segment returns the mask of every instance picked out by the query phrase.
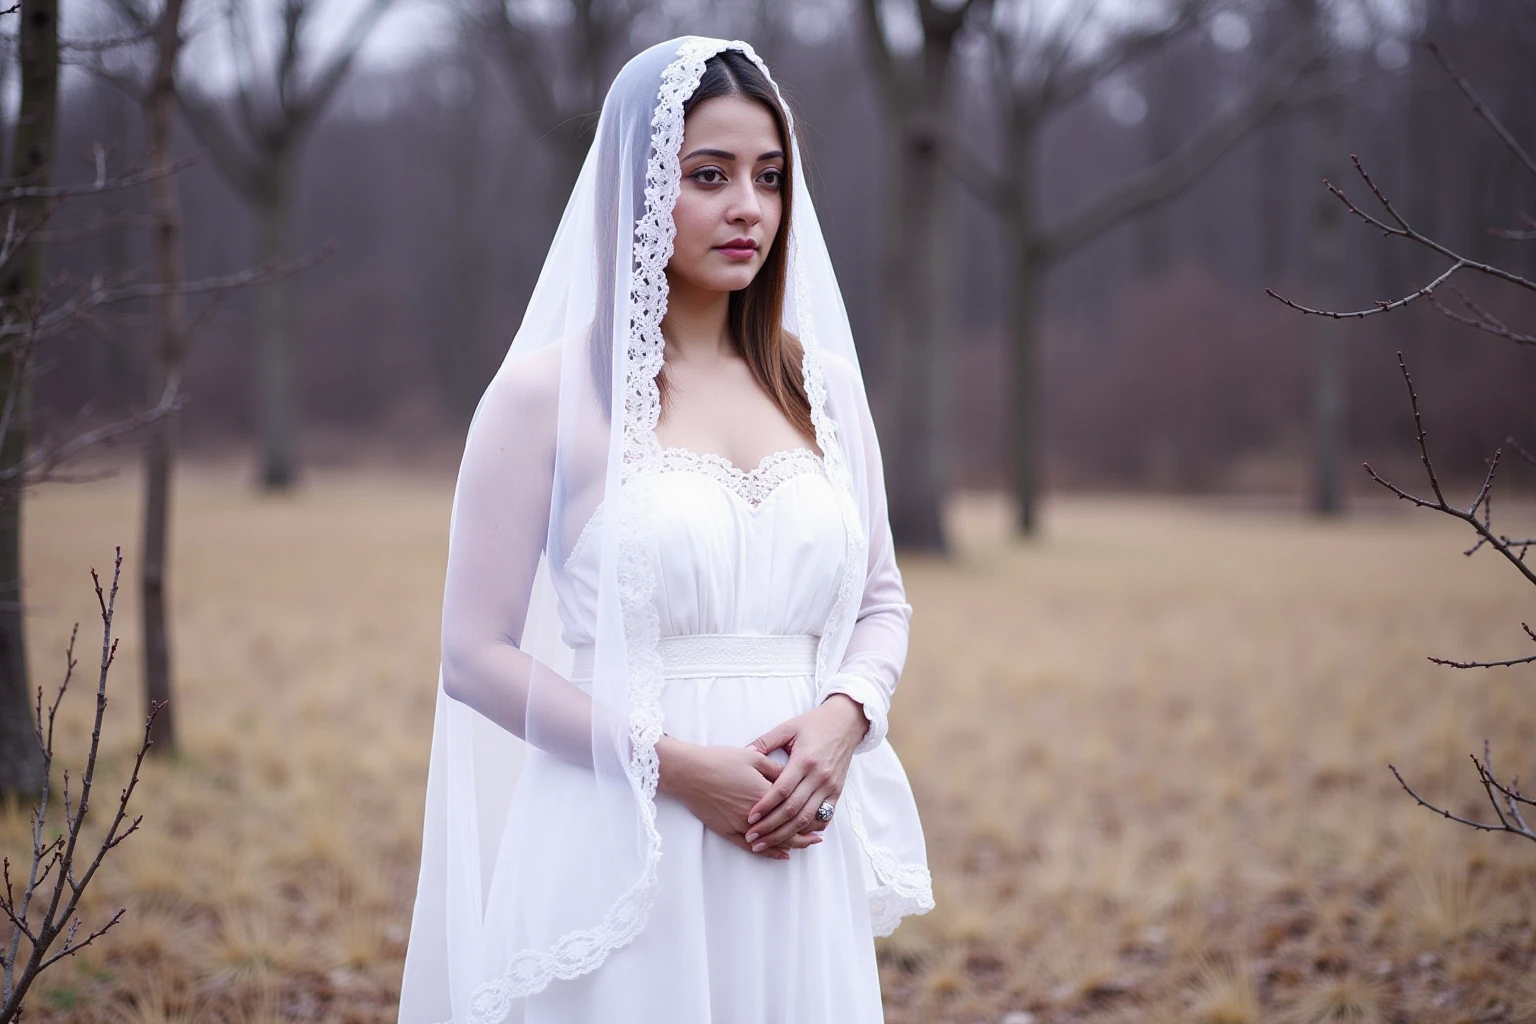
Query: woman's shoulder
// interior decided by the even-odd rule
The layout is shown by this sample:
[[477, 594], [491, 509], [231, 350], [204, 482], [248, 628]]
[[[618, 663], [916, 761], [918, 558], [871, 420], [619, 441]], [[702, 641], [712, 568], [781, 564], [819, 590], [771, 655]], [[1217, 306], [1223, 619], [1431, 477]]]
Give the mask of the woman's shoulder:
[[552, 449], [559, 419], [564, 351], [570, 340], [563, 338], [530, 348], [525, 352], [511, 352], [488, 385], [476, 415], [492, 433], [504, 439], [519, 438], [521, 443], [531, 447]]
[[861, 383], [860, 371], [855, 361], [844, 354], [826, 349], [819, 349], [823, 372], [827, 386], [842, 391]]
[[561, 339], [533, 348], [525, 354], [512, 354], [497, 374], [493, 385], [506, 391], [509, 398], [536, 408], [554, 406], [559, 394], [561, 369], [566, 339]]
[[856, 355], [850, 357], [844, 353], [819, 349], [824, 380], [829, 398], [835, 407], [845, 407], [844, 403], [853, 403], [853, 407], [867, 408], [868, 401], [861, 372], [856, 360]]

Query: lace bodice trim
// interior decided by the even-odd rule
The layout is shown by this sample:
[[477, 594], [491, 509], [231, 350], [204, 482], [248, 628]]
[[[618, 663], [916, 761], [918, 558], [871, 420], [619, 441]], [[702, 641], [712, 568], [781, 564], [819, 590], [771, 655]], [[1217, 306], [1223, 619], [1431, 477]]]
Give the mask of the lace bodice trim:
[[[718, 454], [698, 452], [684, 447], [662, 447], [659, 461], [653, 465], [653, 472], [699, 472], [716, 480], [754, 509], [761, 506], [779, 486], [801, 475], [825, 472], [824, 458], [812, 449], [803, 447], [777, 450], [769, 453], [753, 469], [744, 470]], [[591, 535], [596, 533], [605, 502], [600, 502], [583, 525], [564, 560], [563, 567], [568, 571], [585, 547]]]
[[803, 473], [821, 471], [823, 462], [821, 456], [811, 448], [800, 447], [777, 450], [765, 455], [753, 469], [744, 470], [724, 457], [713, 453], [700, 452], [684, 447], [671, 446], [662, 448], [659, 463], [660, 470], [701, 472], [719, 481], [753, 507], [759, 507], [780, 484]]

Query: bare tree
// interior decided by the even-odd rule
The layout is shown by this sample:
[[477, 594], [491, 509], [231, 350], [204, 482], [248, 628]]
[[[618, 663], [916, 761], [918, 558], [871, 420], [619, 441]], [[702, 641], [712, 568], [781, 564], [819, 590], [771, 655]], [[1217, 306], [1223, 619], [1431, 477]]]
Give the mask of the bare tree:
[[[1338, 324], [1319, 319], [1312, 324], [1313, 366], [1312, 388], [1313, 408], [1312, 508], [1317, 515], [1332, 516], [1342, 512], [1341, 465], [1345, 440], [1346, 364]], [[1323, 19], [1327, 17], [1327, 7], [1316, 0], [1297, 0], [1296, 9], [1318, 44], [1313, 75], [1320, 84], [1310, 110], [1313, 180], [1337, 179], [1339, 155], [1343, 148], [1345, 95], [1339, 84], [1339, 59]], [[1344, 267], [1343, 225], [1338, 204], [1325, 194], [1314, 200], [1310, 222], [1310, 249], [1307, 264], [1309, 285], [1321, 296], [1334, 296], [1340, 284]]]
[[[158, 301], [159, 357], [153, 387], [160, 388], [181, 377], [187, 343], [186, 310], [181, 288], [183, 280], [180, 211], [175, 182], [168, 170], [172, 167], [177, 63], [180, 55], [183, 0], [166, 0], [153, 28], [155, 59], [152, 76], [141, 106], [146, 125], [146, 146], [149, 168], [162, 172], [152, 185], [157, 277], [166, 289]], [[145, 451], [144, 538], [141, 573], [142, 629], [146, 704], [164, 709], [153, 721], [152, 739], [164, 755], [176, 750], [174, 709], [170, 705], [172, 675], [167, 590], [171, 485], [178, 419], [165, 416], [150, 428]]]
[[[1402, 239], [1437, 255], [1448, 264], [1433, 280], [1396, 300], [1378, 300], [1372, 308], [1349, 311], [1304, 306], [1267, 288], [1269, 294], [1294, 309], [1316, 317], [1337, 320], [1390, 314], [1422, 299], [1451, 321], [1521, 346], [1536, 346], [1536, 332], [1514, 329], [1450, 282], [1456, 274], [1470, 271], [1536, 294], [1536, 281], [1494, 265], [1469, 259], [1411, 225], [1355, 156], [1351, 157], [1356, 173], [1384, 212], [1378, 216], [1364, 210], [1328, 180], [1324, 183], [1330, 196], [1348, 213], [1389, 238]], [[1493, 487], [1503, 455], [1501, 447], [1488, 460], [1483, 482], [1470, 504], [1465, 508], [1448, 500], [1432, 460], [1414, 382], [1401, 352], [1397, 353], [1399, 368], [1407, 388], [1420, 456], [1432, 497], [1414, 494], [1381, 477], [1366, 463], [1364, 468], [1371, 478], [1401, 499], [1468, 523], [1479, 539], [1463, 553], [1470, 556], [1486, 547], [1498, 555], [1530, 584], [1536, 587], [1536, 571], [1525, 559], [1536, 537], [1512, 537], [1494, 529], [1491, 512]], [[1479, 822], [1453, 813], [1424, 799], [1408, 785], [1394, 765], [1387, 766], [1407, 793], [1420, 804], [1456, 822], [1478, 830], [1513, 833], [1536, 842], [1536, 833], [1524, 818], [1527, 809], [1536, 808], [1536, 801], [1522, 793], [1516, 778], [1503, 783], [1495, 773], [1489, 743], [1485, 740], [1483, 758], [1471, 755], [1479, 782], [1495, 812], [1496, 823]], [[1459, 74], [1432, 41], [1426, 45], [1478, 114], [1499, 138], [1525, 171], [1536, 179], [1536, 160], [1483, 102], [1469, 81]], [[1430, 662], [1459, 669], [1493, 669], [1536, 664], [1536, 654], [1492, 661], [1430, 657]], [[1536, 221], [1525, 215], [1521, 228], [1495, 229], [1492, 233], [1511, 240], [1536, 241]], [[1506, 442], [1519, 459], [1536, 468], [1536, 455], [1511, 437]], [[1443, 287], [1456, 293], [1461, 309], [1446, 305], [1438, 294]], [[1536, 632], [1528, 622], [1520, 623], [1526, 638], [1536, 643]]]
[[[257, 54], [250, 21], [264, 5], [231, 3], [226, 21], [229, 56], [237, 77], [232, 111], [183, 80], [175, 89], [181, 110], [227, 180], [253, 209], [259, 223], [258, 262], [287, 259], [291, 248], [289, 233], [298, 155], [312, 127], [346, 77], [362, 44], [394, 0], [369, 0], [347, 26], [337, 47], [312, 71], [305, 68], [303, 58], [313, 42], [312, 26], [321, 0], [282, 0], [276, 49], [269, 55]], [[295, 376], [296, 316], [292, 281], [285, 276], [271, 281], [263, 291], [259, 403], [261, 422], [261, 485], [269, 489], [287, 489], [296, 481], [299, 465], [297, 438], [299, 414]]]
[[[132, 69], [108, 73], [100, 60], [89, 63], [92, 70], [109, 78], [138, 102], [145, 125], [147, 165], [154, 172], [150, 186], [157, 276], [164, 288], [157, 300], [156, 315], [159, 339], [152, 388], [157, 396], [170, 380], [181, 378], [188, 338], [183, 281], [180, 210], [173, 172], [173, 133], [176, 104], [176, 67], [182, 48], [183, 0], [165, 0], [157, 13], [144, 0], [111, 0], [111, 7], [121, 20], [152, 41], [153, 58], [147, 75], [140, 78]], [[174, 706], [170, 706], [172, 675], [167, 599], [169, 519], [178, 419], [170, 416], [159, 419], [145, 432], [143, 550], [140, 579], [146, 705], [166, 707], [155, 720], [154, 737], [157, 754], [167, 756], [176, 751]], [[87, 51], [98, 56], [122, 40], [108, 40], [91, 44]]]
[[119, 908], [107, 922], [77, 939], [82, 922], [77, 915], [80, 900], [107, 854], [140, 828], [142, 814], [127, 822], [128, 809], [146, 753], [151, 749], [154, 720], [164, 705], [151, 705], [129, 780], [121, 791], [113, 818], [92, 853], [80, 835], [90, 811], [107, 700], [107, 682], [118, 644], [112, 630], [123, 556], [118, 547], [110, 587], [106, 593], [94, 568], [91, 573], [102, 621], [102, 647], [97, 679], [94, 723], [77, 794], [72, 804], [69, 770], [63, 770], [61, 794], [64, 803], [63, 828], [51, 827], [48, 820], [54, 752], [54, 720], [78, 664], [74, 656], [78, 623], [67, 647], [64, 677], [51, 704], [44, 708], [41, 686], [29, 716], [42, 767], [40, 791], [32, 816], [32, 854], [27, 874], [18, 891], [9, 856], [4, 859], [0, 912], [12, 923], [11, 935], [0, 950], [0, 1024], [20, 1019], [27, 994], [42, 971], [93, 943], [121, 920], [127, 908]]
[[899, 468], [888, 483], [891, 526], [896, 542], [907, 548], [945, 550], [940, 506], [945, 492], [942, 358], [946, 347], [943, 290], [946, 260], [942, 199], [944, 127], [951, 115], [951, 68], [959, 38], [973, 11], [986, 12], [992, 0], [968, 0], [944, 6], [934, 0], [915, 0], [919, 37], [913, 49], [894, 41], [888, 18], [894, 16], [881, 0], [860, 0], [864, 36], [875, 67], [878, 93], [890, 124], [890, 215], [885, 219], [883, 249], [884, 294], [882, 336], [890, 357], [885, 440], [888, 464]]
[[[64, 280], [0, 298], [0, 361], [11, 369], [11, 386], [0, 409], [0, 452], [14, 443], [20, 448], [17, 459], [0, 466], [1, 513], [17, 524], [24, 489], [42, 482], [78, 480], [63, 468], [86, 450], [115, 442], [173, 417], [185, 404], [179, 359], [165, 365], [158, 393], [140, 410], [108, 422], [93, 422], [84, 409], [65, 428], [40, 430], [25, 400], [49, 346], [81, 325], [95, 320], [110, 307], [133, 301], [200, 295], [212, 296], [209, 306], [229, 291], [295, 272], [327, 254], [323, 249], [304, 260], [187, 282], [175, 274], [171, 282], [141, 281], [136, 273], [98, 274], [72, 287]], [[77, 231], [48, 231], [50, 220], [65, 201], [157, 184], [189, 166], [190, 160], [175, 161], [144, 171], [109, 176], [104, 155], [99, 146], [97, 180], [79, 185], [57, 186], [0, 182], [0, 219], [8, 227], [0, 248], [0, 275], [10, 280], [16, 265], [51, 242], [73, 240], [89, 232], [119, 229], [125, 223], [121, 217]], [[35, 792], [43, 765], [21, 745], [32, 745], [24, 661], [19, 671], [8, 666], [0, 696], [0, 795]], [[15, 601], [2, 610], [16, 617], [16, 637], [23, 638], [25, 602], [19, 576], [4, 581]], [[150, 697], [149, 706], [163, 706], [163, 699]]]
[[[21, 480], [0, 483], [0, 579], [9, 599], [0, 604], [0, 793], [35, 792], [42, 781], [43, 766], [26, 728], [29, 688], [21, 589]], [[58, 103], [58, 0], [20, 0], [17, 42], [21, 91], [12, 147], [11, 177], [37, 190], [51, 183]], [[9, 258], [0, 273], [0, 307], [17, 312], [25, 305], [34, 305], [42, 284], [44, 252], [38, 244], [14, 245], [39, 228], [49, 209], [46, 195], [17, 195], [8, 211], [5, 242]], [[0, 428], [0, 474], [23, 464], [26, 458], [30, 392], [26, 369], [26, 350], [21, 346], [0, 355], [0, 393], [4, 393], [5, 413]]]
[[527, 0], [465, 0], [464, 15], [473, 34], [486, 42], [512, 87], [525, 114], [535, 125], [538, 135], [552, 146], [560, 169], [550, 194], [563, 196], [575, 182], [588, 147], [590, 124], [600, 111], [612, 60], [627, 48], [636, 21], [651, 5], [641, 0], [572, 0], [566, 7], [570, 19], [563, 25], [551, 21], [547, 14], [548, 5]]
[[[1213, 113], [1165, 158], [1126, 175], [1066, 215], [1048, 224], [1041, 210], [1040, 177], [1041, 137], [1050, 120], [1105, 79], [1196, 26], [1207, 0], [1175, 0], [1160, 19], [1129, 26], [1109, 23], [1092, 2], [1071, 5], [1055, 18], [1036, 0], [998, 0], [988, 31], [998, 94], [1007, 174], [992, 172], [955, 137], [945, 149], [956, 175], [980, 201], [997, 212], [1013, 258], [1007, 315], [1012, 350], [1009, 449], [1019, 528], [1027, 535], [1035, 532], [1042, 487], [1040, 457], [1042, 451], [1040, 365], [1041, 298], [1045, 277], [1054, 266], [1115, 226], [1185, 190], [1263, 119], [1293, 100], [1293, 92], [1314, 59], [1316, 41], [1306, 32], [1285, 41], [1263, 66], [1246, 94]], [[1100, 44], [1088, 47], [1083, 39], [1097, 34]]]

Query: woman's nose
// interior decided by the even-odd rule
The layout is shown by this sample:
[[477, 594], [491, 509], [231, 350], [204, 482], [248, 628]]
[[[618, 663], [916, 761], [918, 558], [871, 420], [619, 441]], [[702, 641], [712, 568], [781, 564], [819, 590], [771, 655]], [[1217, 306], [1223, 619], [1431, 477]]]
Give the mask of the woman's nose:
[[762, 213], [761, 201], [754, 184], [750, 179], [743, 184], [739, 184], [733, 189], [731, 206], [728, 212], [728, 219], [733, 221], [740, 220], [750, 224], [755, 224], [761, 219]]

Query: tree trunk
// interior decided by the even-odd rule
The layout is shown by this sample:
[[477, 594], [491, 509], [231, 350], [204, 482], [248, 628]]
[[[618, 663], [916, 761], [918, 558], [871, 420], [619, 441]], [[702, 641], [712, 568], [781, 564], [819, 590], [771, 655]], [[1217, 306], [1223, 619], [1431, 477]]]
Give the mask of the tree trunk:
[[[1345, 365], [1342, 330], [1347, 328], [1346, 322], [1316, 315], [1309, 318], [1314, 350], [1314, 454], [1312, 508], [1317, 515], [1332, 516], [1342, 512], [1340, 469], [1344, 439]], [[1343, 271], [1342, 206], [1332, 194], [1319, 186], [1314, 199], [1310, 261], [1311, 281], [1310, 293], [1317, 308], [1337, 309], [1340, 292], [1339, 284]], [[1322, 99], [1313, 112], [1313, 181], [1340, 181], [1344, 143], [1342, 93]], [[1334, 69], [1331, 65], [1323, 72], [1331, 78]]]
[[[181, 231], [176, 181], [169, 171], [172, 158], [175, 94], [174, 70], [178, 54], [182, 0], [167, 0], [156, 34], [157, 51], [155, 73], [143, 102], [148, 166], [165, 172], [151, 184], [158, 280], [170, 292], [158, 299], [159, 353], [149, 400], [158, 402], [169, 381], [180, 376], [186, 345], [184, 297], [174, 292], [182, 283]], [[145, 450], [144, 540], [141, 568], [142, 619], [146, 708], [165, 701], [152, 726], [153, 753], [168, 757], [176, 750], [171, 662], [167, 590], [169, 526], [173, 468], [179, 417], [172, 413], [150, 425]]]
[[1040, 339], [1040, 296], [1046, 268], [1036, 256], [1027, 231], [1021, 231], [1014, 237], [1022, 239], [1016, 244], [1013, 286], [1009, 296], [1008, 312], [1011, 341], [1011, 437], [1010, 449], [1018, 530], [1027, 538], [1036, 534], [1039, 523], [1039, 502], [1042, 491], [1041, 455], [1043, 448], [1043, 390], [1040, 385], [1042, 357]]
[[[290, 275], [280, 275], [262, 288], [259, 393], [262, 446], [261, 486], [268, 491], [286, 491], [296, 483], [298, 471], [297, 432], [298, 407], [295, 375], [296, 324], [294, 283]], [[255, 200], [259, 234], [259, 260], [287, 260], [291, 190], [291, 156], [287, 153], [275, 154], [269, 182]]]
[[899, 547], [942, 552], [948, 549], [942, 523], [942, 504], [947, 484], [944, 409], [947, 322], [944, 298], [949, 275], [943, 242], [947, 226], [942, 216], [942, 146], [947, 122], [950, 70], [956, 38], [964, 25], [969, 3], [942, 9], [928, 2], [918, 5], [924, 42], [918, 55], [901, 58], [889, 49], [873, 5], [863, 5], [872, 42], [879, 48], [881, 97], [893, 128], [891, 206], [885, 237], [886, 338], [882, 339], [892, 350], [887, 425], [883, 446], [892, 537]]
[[1038, 235], [1040, 229], [1037, 206], [1039, 120], [1028, 111], [1020, 111], [1010, 123], [1010, 146], [1015, 168], [1013, 200], [1003, 213], [1006, 235], [1013, 245], [1013, 284], [1008, 296], [1007, 313], [1011, 341], [1009, 450], [1018, 529], [1026, 538], [1035, 534], [1039, 525], [1039, 502], [1042, 491], [1043, 390], [1039, 383], [1043, 358], [1040, 341], [1041, 297], [1049, 262], [1040, 250]]
[[[44, 786], [41, 752], [33, 728], [33, 703], [26, 655], [21, 548], [22, 485], [18, 479], [0, 487], [0, 581], [5, 599], [0, 602], [0, 795], [29, 800]], [[12, 150], [12, 177], [43, 187], [51, 183], [58, 101], [58, 0], [22, 0], [18, 22], [21, 94]], [[0, 444], [0, 464], [13, 467], [25, 457], [31, 391], [26, 376], [27, 352], [22, 351], [0, 359], [0, 396], [14, 395], [11, 419]], [[36, 242], [14, 257], [0, 286], [0, 299], [11, 305], [28, 303], [38, 292], [43, 277], [44, 250]], [[21, 230], [35, 226], [46, 213], [47, 199], [17, 202], [13, 208]]]
[[894, 400], [888, 420], [895, 429], [886, 459], [889, 512], [894, 542], [908, 549], [945, 551], [941, 511], [943, 488], [941, 465], [944, 432], [939, 421], [940, 356], [944, 348], [941, 315], [941, 282], [946, 273], [941, 252], [940, 169], [937, 141], [925, 127], [926, 118], [915, 118], [901, 131], [893, 207], [888, 245], [888, 343], [893, 344]]

